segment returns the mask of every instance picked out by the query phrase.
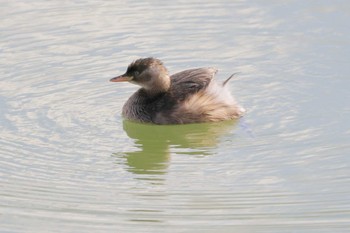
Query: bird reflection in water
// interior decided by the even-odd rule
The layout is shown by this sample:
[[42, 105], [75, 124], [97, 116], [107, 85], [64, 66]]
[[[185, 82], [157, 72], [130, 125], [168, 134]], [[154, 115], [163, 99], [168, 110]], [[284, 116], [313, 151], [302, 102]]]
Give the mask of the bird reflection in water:
[[138, 149], [113, 155], [125, 159], [129, 171], [138, 174], [145, 174], [154, 175], [166, 173], [169, 165], [170, 158], [172, 153], [194, 155], [209, 155], [213, 153], [213, 148], [216, 148], [219, 142], [220, 136], [227, 134], [235, 127], [237, 121], [235, 120], [211, 123], [176, 125], [154, 125], [142, 124], [124, 120], [123, 123], [123, 128], [127, 135], [134, 140], [135, 145]]

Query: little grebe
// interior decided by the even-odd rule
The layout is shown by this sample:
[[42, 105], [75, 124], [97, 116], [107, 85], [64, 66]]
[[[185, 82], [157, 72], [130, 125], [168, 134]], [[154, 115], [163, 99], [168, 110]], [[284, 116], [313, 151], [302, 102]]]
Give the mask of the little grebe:
[[218, 70], [214, 68], [198, 68], [186, 70], [169, 76], [168, 71], [160, 60], [153, 58], [146, 58], [136, 60], [128, 66], [126, 73], [111, 79], [110, 82], [118, 82], [129, 81], [142, 87], [130, 97], [123, 107], [122, 116], [129, 120], [147, 123], [164, 124], [180, 124], [206, 122], [214, 122], [238, 118], [243, 115], [245, 110], [237, 104], [225, 86], [233, 75], [221, 84], [219, 84], [213, 79]]

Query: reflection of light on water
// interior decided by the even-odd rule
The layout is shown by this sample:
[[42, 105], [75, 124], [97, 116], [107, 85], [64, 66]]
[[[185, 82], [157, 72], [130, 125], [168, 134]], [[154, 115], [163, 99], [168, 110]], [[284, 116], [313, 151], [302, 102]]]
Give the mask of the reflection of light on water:
[[118, 155], [126, 159], [130, 171], [140, 174], [150, 174], [165, 173], [171, 158], [171, 153], [194, 155], [210, 155], [212, 149], [216, 147], [219, 142], [220, 137], [230, 132], [238, 121], [228, 121], [211, 123], [180, 125], [152, 125], [135, 123], [130, 121], [123, 121], [123, 127], [128, 136], [133, 139], [137, 150], [128, 151]]
[[130, 121], [124, 121], [123, 126], [124, 130], [130, 138], [133, 138], [139, 141], [143, 141], [147, 142], [156, 140], [165, 144], [177, 146], [185, 148], [215, 147], [217, 145], [219, 136], [229, 132], [235, 125], [238, 121], [227, 121], [211, 123], [194, 124], [180, 125], [152, 125], [135, 123]]

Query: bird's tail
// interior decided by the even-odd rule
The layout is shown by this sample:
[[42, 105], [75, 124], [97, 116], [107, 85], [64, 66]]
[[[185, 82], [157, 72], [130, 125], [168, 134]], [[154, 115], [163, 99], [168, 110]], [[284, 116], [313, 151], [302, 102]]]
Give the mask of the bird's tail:
[[239, 74], [239, 72], [235, 72], [237, 73], [234, 73], [227, 79], [221, 84], [224, 86], [230, 81], [231, 77], [232, 79], [235, 75]]

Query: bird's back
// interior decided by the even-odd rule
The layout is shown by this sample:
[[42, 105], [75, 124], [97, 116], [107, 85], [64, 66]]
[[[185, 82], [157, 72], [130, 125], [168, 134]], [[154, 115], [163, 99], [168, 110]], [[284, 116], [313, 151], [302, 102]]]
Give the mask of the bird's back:
[[179, 124], [205, 122], [209, 122], [225, 120], [237, 118], [243, 114], [242, 108], [238, 106], [233, 98], [227, 89], [223, 84], [219, 84], [213, 79], [215, 74], [217, 73], [217, 69], [213, 68], [195, 68], [177, 73], [171, 76], [171, 86], [169, 92], [160, 97], [156, 104], [156, 110], [152, 118], [153, 123], [162, 124]]

